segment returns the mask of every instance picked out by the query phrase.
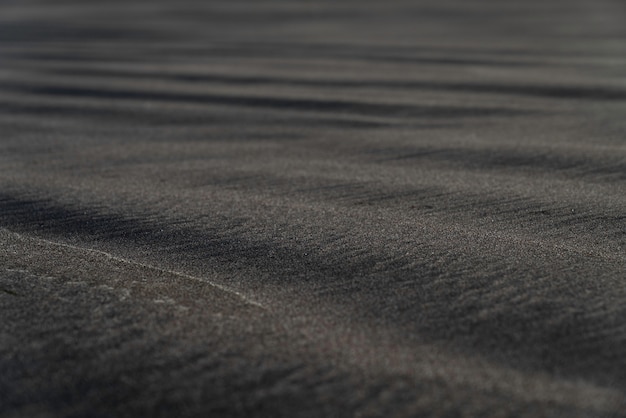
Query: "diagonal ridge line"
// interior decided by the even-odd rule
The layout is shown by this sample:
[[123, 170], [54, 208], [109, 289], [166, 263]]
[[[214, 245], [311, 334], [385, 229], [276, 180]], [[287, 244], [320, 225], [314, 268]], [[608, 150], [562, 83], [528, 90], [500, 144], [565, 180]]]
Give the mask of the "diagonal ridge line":
[[[35, 236], [29, 236], [29, 238], [54, 246], [76, 250], [99, 255], [115, 261], [158, 272], [172, 275], [189, 280], [198, 281], [204, 284], [207, 284], [217, 289], [235, 296], [247, 304], [266, 310], [268, 309], [262, 304], [250, 298], [238, 291], [205, 278], [190, 275], [182, 272], [166, 269], [149, 264], [143, 263], [133, 260], [123, 258], [104, 251], [50, 240]], [[25, 236], [19, 233], [5, 229], [7, 231], [24, 240]]]

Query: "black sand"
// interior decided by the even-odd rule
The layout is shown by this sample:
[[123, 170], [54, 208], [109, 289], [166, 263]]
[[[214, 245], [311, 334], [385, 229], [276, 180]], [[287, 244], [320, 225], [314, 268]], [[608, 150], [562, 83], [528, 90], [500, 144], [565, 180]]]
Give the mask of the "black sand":
[[207, 416], [364, 417], [626, 417], [626, 3], [619, 1], [268, 1], [68, 1], [0, 1], [0, 416], [5, 417]]

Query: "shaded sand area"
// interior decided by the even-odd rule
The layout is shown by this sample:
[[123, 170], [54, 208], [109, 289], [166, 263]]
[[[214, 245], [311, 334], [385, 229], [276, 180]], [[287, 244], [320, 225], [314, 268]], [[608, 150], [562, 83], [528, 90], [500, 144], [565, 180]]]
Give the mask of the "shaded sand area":
[[435, 417], [626, 417], [626, 4], [620, 1], [255, 1], [32, 1], [0, 1], [0, 417], [90, 416]]

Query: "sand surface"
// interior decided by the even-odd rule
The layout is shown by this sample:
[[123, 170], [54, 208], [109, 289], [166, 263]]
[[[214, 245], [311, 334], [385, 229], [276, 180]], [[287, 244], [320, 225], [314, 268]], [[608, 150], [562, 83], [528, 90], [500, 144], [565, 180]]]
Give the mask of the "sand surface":
[[0, 417], [258, 416], [275, 417], [626, 417], [626, 3], [617, 0], [437, 1], [166, 1], [0, 0]]

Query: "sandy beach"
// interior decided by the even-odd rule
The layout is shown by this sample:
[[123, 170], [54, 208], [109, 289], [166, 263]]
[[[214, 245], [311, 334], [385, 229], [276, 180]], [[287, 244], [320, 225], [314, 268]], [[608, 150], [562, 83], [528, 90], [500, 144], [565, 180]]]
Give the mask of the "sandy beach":
[[626, 414], [626, 4], [616, 0], [580, 1], [273, 1], [0, 1], [0, 417], [621, 417]]

